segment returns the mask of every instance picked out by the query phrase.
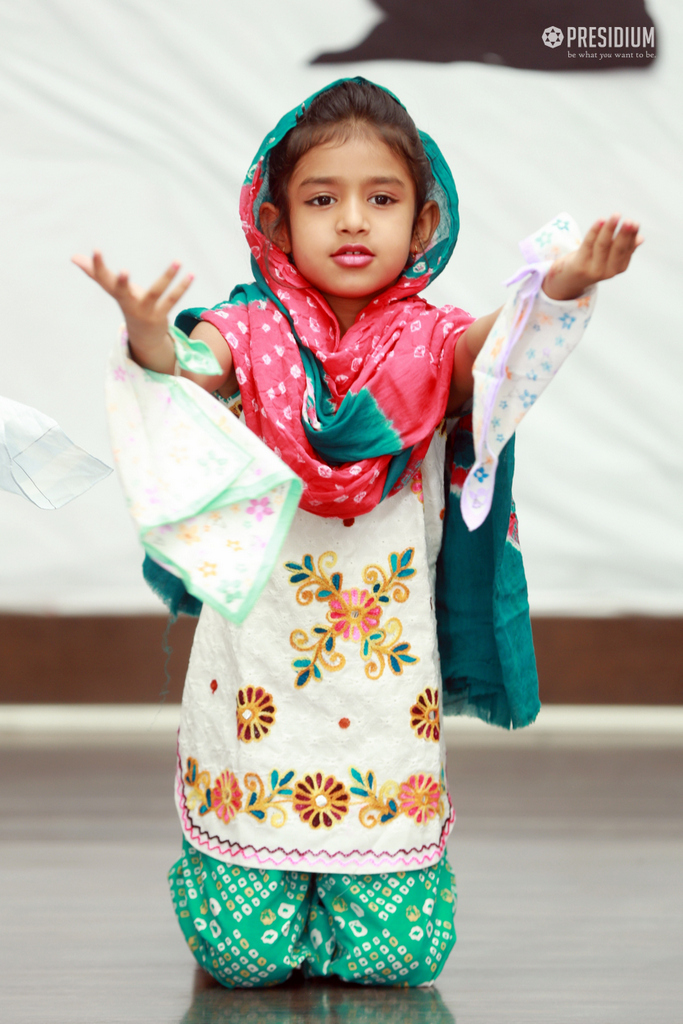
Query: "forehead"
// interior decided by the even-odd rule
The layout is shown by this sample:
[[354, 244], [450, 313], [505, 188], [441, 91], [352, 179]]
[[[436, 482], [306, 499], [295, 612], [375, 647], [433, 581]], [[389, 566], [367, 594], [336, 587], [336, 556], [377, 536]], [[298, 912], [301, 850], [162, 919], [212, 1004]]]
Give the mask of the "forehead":
[[355, 135], [343, 141], [323, 143], [311, 148], [298, 162], [290, 180], [290, 191], [306, 186], [308, 179], [334, 179], [343, 185], [362, 184], [372, 179], [384, 179], [409, 190], [414, 188], [411, 176], [403, 159], [376, 135], [363, 133]]

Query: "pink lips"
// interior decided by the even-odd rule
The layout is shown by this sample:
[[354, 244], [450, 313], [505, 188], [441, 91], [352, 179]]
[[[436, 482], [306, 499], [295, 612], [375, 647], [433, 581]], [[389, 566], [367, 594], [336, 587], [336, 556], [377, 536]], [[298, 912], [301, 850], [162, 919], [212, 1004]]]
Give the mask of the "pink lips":
[[366, 267], [374, 258], [374, 254], [364, 246], [360, 245], [347, 245], [342, 247], [333, 254], [332, 258], [339, 266], [351, 268], [352, 267]]

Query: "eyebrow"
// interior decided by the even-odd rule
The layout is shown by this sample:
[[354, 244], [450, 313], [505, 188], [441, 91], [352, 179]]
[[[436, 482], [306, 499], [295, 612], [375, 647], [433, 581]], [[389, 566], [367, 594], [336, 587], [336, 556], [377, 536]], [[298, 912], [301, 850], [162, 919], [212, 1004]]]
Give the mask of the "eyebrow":
[[[405, 187], [406, 183], [403, 179], [387, 176], [376, 176], [362, 180], [362, 185], [396, 185]], [[322, 177], [310, 177], [305, 179], [299, 184], [298, 188], [311, 185], [337, 185], [341, 183], [342, 179], [332, 176], [326, 176]]]

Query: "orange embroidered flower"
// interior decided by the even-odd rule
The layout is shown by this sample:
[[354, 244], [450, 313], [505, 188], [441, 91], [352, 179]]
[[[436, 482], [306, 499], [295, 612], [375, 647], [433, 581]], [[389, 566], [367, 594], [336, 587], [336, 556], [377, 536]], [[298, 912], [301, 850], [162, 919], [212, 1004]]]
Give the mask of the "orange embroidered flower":
[[248, 686], [239, 690], [237, 696], [237, 731], [238, 739], [247, 743], [253, 740], [257, 741], [268, 734], [274, 723], [277, 709], [273, 702], [273, 696], [261, 687]]
[[315, 829], [322, 827], [329, 829], [349, 812], [350, 794], [345, 785], [333, 776], [325, 776], [319, 772], [314, 775], [307, 775], [296, 783], [293, 799], [293, 806], [301, 820]]
[[416, 824], [425, 824], [437, 814], [440, 797], [440, 784], [431, 776], [420, 773], [411, 777], [400, 785], [398, 799], [401, 811], [414, 820]]
[[237, 777], [230, 770], [225, 770], [216, 780], [212, 792], [212, 808], [217, 816], [226, 823], [230, 822], [241, 808], [242, 800], [242, 794]]
[[423, 487], [423, 482], [421, 470], [417, 470], [411, 481], [411, 490], [418, 498], [420, 502], [424, 504]]
[[357, 642], [377, 627], [381, 616], [381, 609], [374, 597], [366, 590], [360, 591], [354, 588], [349, 591], [341, 591], [338, 596], [330, 599], [330, 609], [328, 616], [336, 633], [341, 633], [346, 640], [350, 639]]
[[410, 722], [411, 727], [419, 738], [427, 740], [438, 741], [440, 736], [440, 719], [438, 690], [427, 687], [418, 697], [415, 704], [411, 708], [410, 713], [411, 717]]

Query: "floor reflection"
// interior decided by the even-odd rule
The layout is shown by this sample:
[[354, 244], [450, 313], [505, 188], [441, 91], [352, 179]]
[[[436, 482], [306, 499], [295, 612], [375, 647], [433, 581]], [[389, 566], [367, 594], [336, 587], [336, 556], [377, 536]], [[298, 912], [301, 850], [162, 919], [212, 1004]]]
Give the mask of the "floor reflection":
[[455, 1018], [446, 1007], [436, 989], [372, 988], [325, 980], [294, 982], [269, 989], [228, 991], [218, 986], [195, 991], [192, 1004], [180, 1024], [309, 1024], [388, 1024], [455, 1024]]

